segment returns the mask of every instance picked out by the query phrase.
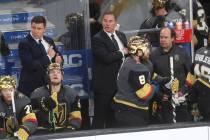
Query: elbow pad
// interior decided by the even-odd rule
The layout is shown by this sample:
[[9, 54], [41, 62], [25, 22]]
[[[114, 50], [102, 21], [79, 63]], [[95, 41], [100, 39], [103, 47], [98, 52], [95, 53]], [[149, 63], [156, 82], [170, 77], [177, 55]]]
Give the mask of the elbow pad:
[[148, 83], [147, 83], [145, 84], [144, 85], [144, 86], [138, 90], [136, 92], [137, 97], [141, 99], [146, 101], [150, 100], [153, 96], [155, 92], [155, 86]]

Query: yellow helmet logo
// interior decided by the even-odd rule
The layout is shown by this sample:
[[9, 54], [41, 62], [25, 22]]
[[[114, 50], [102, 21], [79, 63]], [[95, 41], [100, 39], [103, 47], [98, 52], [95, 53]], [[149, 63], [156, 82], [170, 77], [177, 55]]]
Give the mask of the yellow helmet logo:
[[150, 49], [150, 44], [148, 40], [143, 37], [137, 36], [132, 36], [129, 41], [128, 43], [128, 47], [131, 54], [136, 55], [137, 51], [140, 50], [142, 51], [144, 56], [142, 57], [144, 58], [148, 58], [149, 56], [150, 51], [149, 47]]

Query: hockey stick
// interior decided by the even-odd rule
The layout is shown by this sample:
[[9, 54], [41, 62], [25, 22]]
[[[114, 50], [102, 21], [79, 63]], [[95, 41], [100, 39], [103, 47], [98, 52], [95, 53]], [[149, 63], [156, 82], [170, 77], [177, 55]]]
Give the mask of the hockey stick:
[[[173, 123], [176, 123], [176, 109], [175, 98], [175, 94], [172, 90], [172, 98], [171, 103], [173, 110], [172, 115], [173, 113]], [[170, 56], [170, 67], [171, 79], [173, 82], [174, 78], [174, 69], [173, 56]]]
[[17, 130], [18, 132], [18, 122], [16, 116], [16, 109], [15, 102], [14, 97], [15, 99], [14, 95], [15, 97], [14, 93], [15, 91], [11, 93], [12, 105], [13, 116], [14, 128], [14, 136], [17, 137], [18, 137]]
[[[55, 126], [56, 128], [55, 123], [55, 117], [53, 112], [53, 108], [52, 110], [49, 110], [48, 115], [48, 122], [49, 122], [51, 126], [50, 126], [53, 131], [54, 133], [56, 129]], [[51, 85], [51, 81], [48, 74], [47, 75], [46, 71], [40, 63], [39, 67], [40, 65], [40, 70], [42, 71], [42, 75], [43, 77], [46, 81], [49, 86], [49, 90], [50, 96], [52, 91]]]

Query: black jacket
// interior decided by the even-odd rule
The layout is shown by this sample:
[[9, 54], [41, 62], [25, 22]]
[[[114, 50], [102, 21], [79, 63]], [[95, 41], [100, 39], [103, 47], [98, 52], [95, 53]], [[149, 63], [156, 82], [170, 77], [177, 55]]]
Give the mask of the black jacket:
[[[25, 39], [20, 42], [18, 47], [19, 51], [19, 55], [22, 67], [20, 75], [19, 84], [18, 90], [25, 94], [25, 95], [30, 96], [30, 93], [35, 89], [46, 84], [47, 84], [46, 75], [46, 70], [47, 66], [51, 63], [51, 61], [54, 62], [54, 58], [50, 61], [47, 55], [46, 51], [43, 51], [40, 47], [40, 45], [34, 40], [30, 34], [25, 38]], [[52, 39], [48, 37], [44, 36], [44, 39], [48, 44], [52, 45], [55, 52], [61, 55], [58, 51]]]
[[[116, 92], [117, 88], [117, 86], [116, 81], [118, 72], [121, 65], [123, 56], [121, 52], [115, 48], [115, 47], [112, 41], [109, 37], [106, 32], [102, 31], [101, 31], [95, 35], [92, 40], [92, 44], [93, 62], [93, 76], [92, 83], [93, 91], [98, 93], [105, 94], [112, 94]], [[115, 32], [125, 47], [127, 46], [127, 41], [126, 36], [122, 33], [118, 31]]]
[[154, 66], [154, 73], [155, 71], [158, 75], [166, 77], [171, 77], [170, 68], [170, 62], [169, 57], [172, 56], [173, 56], [174, 60], [174, 77], [178, 79], [180, 82], [180, 87], [184, 86], [186, 78], [187, 75], [190, 70], [191, 64], [191, 60], [189, 56], [184, 49], [178, 46], [173, 46], [169, 52], [164, 52], [162, 48], [160, 47], [155, 50], [152, 54], [151, 56], [151, 60]]

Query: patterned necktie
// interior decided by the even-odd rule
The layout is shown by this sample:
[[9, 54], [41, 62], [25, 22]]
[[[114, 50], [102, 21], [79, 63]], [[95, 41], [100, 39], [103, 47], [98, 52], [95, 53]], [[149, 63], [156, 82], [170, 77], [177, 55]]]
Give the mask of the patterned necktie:
[[112, 41], [116, 49], [119, 50], [119, 47], [117, 42], [114, 36], [114, 34], [111, 35]]

